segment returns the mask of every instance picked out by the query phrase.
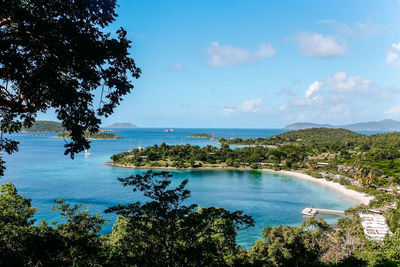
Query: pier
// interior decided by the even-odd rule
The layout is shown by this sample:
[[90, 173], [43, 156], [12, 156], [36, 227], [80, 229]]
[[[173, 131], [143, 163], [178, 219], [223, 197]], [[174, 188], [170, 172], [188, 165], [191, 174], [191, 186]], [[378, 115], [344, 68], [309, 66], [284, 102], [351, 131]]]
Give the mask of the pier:
[[325, 214], [340, 215], [344, 215], [345, 213], [344, 211], [336, 210], [325, 209], [313, 208], [309, 207], [304, 209], [303, 209], [301, 213], [303, 215], [309, 216], [313, 216], [317, 214]]

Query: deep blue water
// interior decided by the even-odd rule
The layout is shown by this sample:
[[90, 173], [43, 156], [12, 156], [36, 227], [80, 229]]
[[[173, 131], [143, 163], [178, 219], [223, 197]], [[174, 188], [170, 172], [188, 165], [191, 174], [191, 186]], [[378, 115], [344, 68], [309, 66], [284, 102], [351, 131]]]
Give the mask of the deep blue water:
[[[123, 140], [92, 140], [91, 156], [80, 154], [73, 160], [64, 155], [64, 139], [50, 138], [55, 134], [41, 134], [37, 137], [26, 134], [15, 134], [11, 136], [20, 142], [20, 150], [10, 156], [4, 154], [7, 170], [2, 182], [13, 181], [20, 193], [32, 199], [32, 205], [40, 209], [35, 215], [38, 220], [61, 220], [57, 212], [50, 211], [55, 199], [65, 198], [71, 203], [89, 204], [93, 213], [99, 213], [107, 219], [108, 223], [103, 229], [103, 233], [109, 233], [115, 220], [115, 215], [101, 213], [108, 207], [118, 204], [144, 200], [141, 196], [124, 187], [117, 181], [117, 177], [125, 177], [142, 171], [127, 169], [113, 168], [105, 164], [112, 154], [128, 150], [139, 145], [147, 146], [164, 142], [168, 144], [179, 144], [216, 145], [217, 140], [199, 139], [191, 139], [186, 136], [195, 133], [207, 133], [226, 138], [237, 137], [244, 138], [269, 136], [285, 132], [281, 129], [177, 129], [172, 133], [166, 133], [161, 129], [133, 129], [115, 130], [115, 134], [122, 136]], [[298, 225], [305, 219], [299, 214], [303, 208], [310, 205], [321, 208], [344, 210], [356, 203], [335, 191], [310, 182], [284, 176], [266, 173], [243, 171], [173, 171], [173, 184], [177, 184], [188, 177], [189, 181], [188, 187], [192, 193], [190, 201], [205, 207], [210, 205], [231, 210], [243, 210], [255, 219], [256, 226], [238, 233], [238, 243], [249, 248], [260, 236], [264, 226], [285, 225]], [[333, 224], [338, 217], [328, 215], [326, 219]]]

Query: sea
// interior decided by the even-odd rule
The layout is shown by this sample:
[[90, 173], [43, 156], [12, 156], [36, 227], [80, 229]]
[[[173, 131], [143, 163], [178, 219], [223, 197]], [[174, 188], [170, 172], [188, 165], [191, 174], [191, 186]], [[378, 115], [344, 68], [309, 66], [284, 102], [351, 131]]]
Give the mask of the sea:
[[[20, 133], [7, 136], [20, 142], [19, 151], [10, 155], [4, 154], [3, 158], [6, 162], [5, 176], [0, 179], [2, 183], [10, 181], [15, 184], [19, 193], [32, 199], [32, 206], [39, 209], [35, 215], [36, 222], [43, 220], [62, 223], [63, 219], [57, 211], [50, 211], [56, 199], [64, 199], [72, 204], [84, 204], [85, 209], [89, 204], [91, 213], [100, 215], [107, 220], [107, 225], [102, 228], [103, 235], [110, 233], [116, 218], [116, 214], [105, 214], [104, 210], [112, 206], [146, 200], [142, 195], [128, 187], [123, 187], [117, 178], [142, 173], [143, 170], [110, 167], [107, 163], [111, 155], [141, 146], [145, 147], [164, 142], [171, 145], [178, 144], [189, 144], [203, 146], [209, 145], [218, 146], [218, 140], [188, 138], [189, 135], [196, 133], [206, 133], [225, 138], [237, 138], [266, 137], [282, 133], [286, 130], [279, 129], [174, 129], [174, 132], [166, 132], [159, 128], [139, 128], [135, 129], [115, 129], [113, 133], [122, 136], [122, 140], [91, 140], [90, 155], [79, 154], [73, 159], [64, 155], [64, 139], [53, 138], [55, 134], [43, 133], [38, 134]], [[332, 189], [307, 181], [286, 176], [257, 171], [207, 170], [178, 170], [169, 172], [173, 175], [171, 186], [176, 186], [185, 179], [189, 180], [187, 187], [192, 192], [188, 204], [195, 203], [203, 207], [211, 206], [224, 208], [231, 211], [240, 210], [254, 218], [255, 226], [238, 232], [237, 241], [241, 246], [248, 248], [261, 236], [264, 227], [282, 225], [299, 226], [306, 218], [301, 215], [302, 209], [310, 206], [319, 208], [343, 210], [357, 204], [353, 200]], [[323, 215], [330, 224], [335, 224], [339, 216]], [[366, 134], [372, 134], [378, 132], [360, 132]]]

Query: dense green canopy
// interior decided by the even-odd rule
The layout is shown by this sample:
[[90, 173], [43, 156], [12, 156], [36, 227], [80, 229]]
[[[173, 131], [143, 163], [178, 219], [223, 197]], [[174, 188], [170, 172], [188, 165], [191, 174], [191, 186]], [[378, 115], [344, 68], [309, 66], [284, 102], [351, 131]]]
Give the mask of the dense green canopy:
[[[116, 0], [10, 0], [0, 2], [0, 101], [1, 131], [8, 133], [19, 131], [23, 125], [30, 128], [38, 112], [45, 112], [50, 109], [55, 111], [64, 128], [71, 133], [71, 142], [67, 143], [65, 152], [72, 155], [89, 147], [89, 143], [84, 137], [84, 131], [97, 132], [101, 122], [100, 117], [110, 115], [125, 95], [133, 89], [131, 79], [139, 77], [140, 73], [129, 53], [131, 42], [126, 38], [127, 32], [122, 28], [112, 34], [105, 30], [115, 19]], [[8, 140], [3, 140], [1, 147], [9, 146], [6, 152], [16, 150], [16, 143], [12, 143]], [[100, 87], [101, 103], [94, 103], [94, 91]]]

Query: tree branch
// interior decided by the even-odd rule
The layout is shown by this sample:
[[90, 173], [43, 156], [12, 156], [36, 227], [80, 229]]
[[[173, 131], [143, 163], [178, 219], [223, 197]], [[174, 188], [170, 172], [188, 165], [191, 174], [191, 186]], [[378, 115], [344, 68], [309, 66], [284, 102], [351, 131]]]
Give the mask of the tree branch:
[[9, 24], [11, 21], [11, 17], [7, 17], [9, 18], [2, 19], [0, 22], [0, 27], [4, 25]]

